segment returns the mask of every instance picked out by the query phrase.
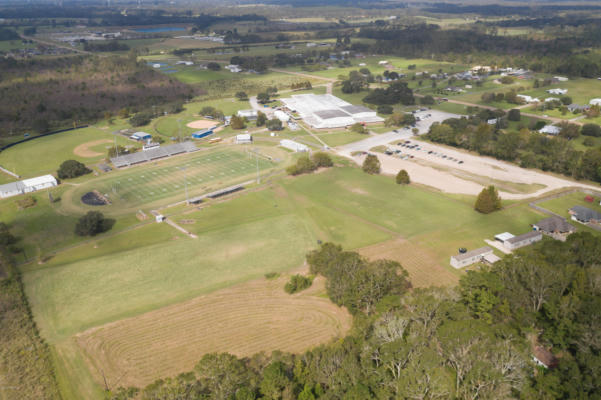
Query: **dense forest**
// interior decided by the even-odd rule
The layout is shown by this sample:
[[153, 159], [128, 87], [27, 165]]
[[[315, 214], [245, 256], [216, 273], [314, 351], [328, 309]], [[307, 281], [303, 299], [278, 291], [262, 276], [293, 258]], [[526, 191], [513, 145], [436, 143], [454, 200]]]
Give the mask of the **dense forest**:
[[[570, 235], [566, 242], [549, 240], [505, 258], [494, 266], [468, 272], [455, 289], [437, 288], [408, 290], [410, 285], [402, 267], [396, 262], [383, 260], [372, 262], [328, 242], [306, 256], [312, 273], [326, 275], [328, 297], [337, 304], [347, 307], [355, 316], [353, 329], [347, 337], [298, 355], [275, 352], [271, 355], [261, 354], [241, 359], [229, 354], [206, 354], [192, 371], [173, 378], [161, 379], [143, 389], [120, 389], [111, 395], [113, 399], [139, 398], [146, 399], [300, 399], [490, 399], [592, 399], [601, 397], [601, 318], [598, 311], [601, 306], [601, 239], [586, 233]], [[552, 368], [536, 367], [533, 361], [534, 349], [547, 355]]]
[[56, 399], [60, 398], [53, 371], [49, 348], [40, 336], [32, 316], [23, 288], [21, 278], [14, 265], [12, 254], [18, 250], [18, 239], [11, 234], [5, 224], [0, 223], [0, 398], [7, 399]]
[[133, 53], [130, 57], [98, 57], [86, 56], [24, 60], [4, 59], [0, 60], [0, 138], [25, 132], [38, 133], [92, 121], [114, 115], [125, 109], [122, 116], [141, 110], [150, 110], [155, 105], [157, 113], [170, 103], [181, 103], [197, 94], [199, 89], [188, 86], [153, 70], [142, 62], [137, 62]]

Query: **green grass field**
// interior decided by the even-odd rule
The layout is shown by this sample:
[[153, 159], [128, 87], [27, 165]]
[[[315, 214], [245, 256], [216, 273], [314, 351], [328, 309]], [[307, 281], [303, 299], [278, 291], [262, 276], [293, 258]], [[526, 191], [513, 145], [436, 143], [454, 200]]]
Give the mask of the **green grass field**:
[[[85, 393], [94, 399], [98, 391], [83, 363], [78, 349], [73, 343], [72, 336], [85, 329], [173, 304], [272, 272], [285, 272], [302, 265], [305, 253], [316, 246], [316, 240], [337, 242], [349, 249], [357, 249], [402, 237], [426, 255], [422, 268], [429, 268], [431, 261], [455, 277], [461, 273], [448, 266], [448, 259], [459, 247], [476, 248], [484, 245], [483, 240], [503, 231], [519, 234], [530, 230], [529, 224], [544, 217], [523, 203], [489, 215], [483, 215], [472, 210], [473, 196], [449, 196], [416, 186], [400, 187], [391, 177], [366, 175], [357, 167], [341, 167], [320, 173], [274, 181], [266, 189], [242, 194], [226, 201], [209, 203], [208, 207], [184, 213], [181, 207], [166, 212], [172, 220], [199, 236], [197, 240], [189, 238], [165, 224], [149, 224], [113, 235], [97, 238], [57, 254], [43, 265], [31, 264], [23, 268], [25, 285], [36, 319], [43, 335], [49, 340], [56, 354], [60, 381], [65, 384], [64, 392]], [[137, 202], [137, 190], [149, 191], [151, 184], [139, 175], [160, 171], [162, 167], [149, 166], [115, 174], [111, 179], [137, 178], [130, 195]], [[440, 283], [439, 277], [424, 272], [425, 281]], [[220, 167], [233, 161], [229, 158], [209, 164]], [[210, 156], [196, 153], [191, 158]], [[216, 150], [211, 157], [222, 153]]]
[[83, 194], [96, 189], [110, 198], [111, 204], [101, 207], [102, 211], [109, 213], [116, 213], [157, 204], [166, 199], [175, 199], [184, 200], [186, 189], [190, 198], [194, 196], [238, 182], [256, 177], [257, 167], [260, 175], [273, 168], [277, 165], [263, 157], [246, 154], [243, 150], [218, 149], [213, 151], [201, 151], [139, 166], [135, 166], [94, 179], [71, 189], [65, 199], [69, 198], [75, 208], [92, 209], [99, 209], [99, 207], [85, 206], [79, 200]]
[[106, 156], [105, 148], [101, 156], [87, 157], [79, 157], [72, 151], [79, 145], [103, 139], [108, 140], [107, 145], [114, 143], [115, 137], [118, 144], [129, 145], [133, 143], [124, 137], [111, 134], [112, 130], [117, 130], [118, 126], [103, 129], [92, 127], [84, 128], [35, 139], [15, 146], [0, 152], [0, 165], [24, 177], [31, 177], [44, 174], [55, 173], [62, 162], [68, 159], [74, 159], [87, 164], [96, 163]]

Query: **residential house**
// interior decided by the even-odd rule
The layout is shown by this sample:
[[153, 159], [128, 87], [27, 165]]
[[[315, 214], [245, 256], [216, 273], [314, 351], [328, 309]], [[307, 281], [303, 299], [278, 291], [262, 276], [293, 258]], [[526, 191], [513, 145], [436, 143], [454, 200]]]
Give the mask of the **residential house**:
[[581, 206], [575, 206], [568, 210], [571, 215], [571, 219], [585, 224], [590, 223], [601, 223], [601, 213], [591, 209]]
[[561, 130], [561, 128], [557, 126], [551, 125], [546, 125], [537, 132], [541, 133], [555, 136], [559, 134]]
[[478, 262], [482, 262], [485, 256], [493, 255], [493, 251], [491, 247], [486, 246], [481, 248], [451, 256], [450, 261], [450, 265], [457, 269], [465, 267]]
[[570, 234], [576, 231], [576, 228], [572, 225], [568, 223], [565, 219], [557, 216], [551, 216], [540, 221], [532, 225], [533, 229], [534, 229], [554, 238], [554, 239], [563, 240]]

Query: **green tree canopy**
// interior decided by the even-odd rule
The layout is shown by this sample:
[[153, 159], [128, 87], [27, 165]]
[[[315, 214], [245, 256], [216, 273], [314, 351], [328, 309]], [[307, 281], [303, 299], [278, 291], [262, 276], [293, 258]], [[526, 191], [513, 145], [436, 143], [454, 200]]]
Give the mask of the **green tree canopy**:
[[397, 184], [408, 184], [410, 183], [410, 179], [409, 175], [406, 170], [402, 169], [397, 174], [395, 180]]
[[376, 155], [368, 154], [363, 163], [362, 168], [364, 172], [371, 174], [379, 174], [381, 169], [380, 162]]
[[58, 179], [67, 179], [74, 178], [93, 172], [87, 168], [84, 164], [78, 161], [74, 160], [67, 160], [62, 163], [57, 171]]
[[495, 187], [492, 184], [490, 187], [484, 188], [478, 196], [474, 207], [476, 211], [481, 212], [479, 213], [487, 214], [501, 209], [501, 200]]

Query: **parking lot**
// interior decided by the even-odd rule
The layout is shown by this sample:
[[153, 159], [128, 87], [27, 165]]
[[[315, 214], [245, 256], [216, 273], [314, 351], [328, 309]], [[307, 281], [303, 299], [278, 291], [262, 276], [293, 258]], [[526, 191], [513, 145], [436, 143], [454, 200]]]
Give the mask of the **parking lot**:
[[352, 152], [363, 151], [369, 151], [371, 148], [383, 145], [387, 145], [396, 140], [405, 140], [410, 139], [413, 135], [412, 128], [418, 128], [418, 136], [427, 133], [431, 125], [435, 122], [441, 122], [447, 119], [460, 117], [459, 115], [436, 110], [417, 111], [414, 115], [418, 121], [412, 126], [395, 129], [385, 133], [373, 135], [363, 140], [338, 147], [336, 150], [343, 155], [350, 156]]
[[[382, 173], [394, 175], [401, 169], [405, 169], [411, 177], [411, 181], [429, 186], [448, 193], [477, 195], [485, 185], [507, 183], [526, 186], [534, 185], [530, 188], [522, 187], [526, 192], [507, 191], [499, 190], [502, 198], [515, 200], [536, 197], [551, 191], [568, 187], [581, 187], [595, 190], [596, 187], [541, 172], [537, 170], [520, 168], [519, 166], [489, 157], [481, 156], [450, 147], [417, 140], [412, 133], [412, 127], [393, 130], [383, 134], [373, 135], [363, 140], [336, 148], [339, 154], [349, 157], [360, 165], [368, 153], [376, 154], [380, 160]], [[449, 118], [458, 117], [457, 115], [434, 110], [416, 113], [420, 120], [415, 124], [421, 134], [426, 133], [433, 122], [441, 122]], [[386, 154], [370, 152], [373, 147], [386, 146]]]

